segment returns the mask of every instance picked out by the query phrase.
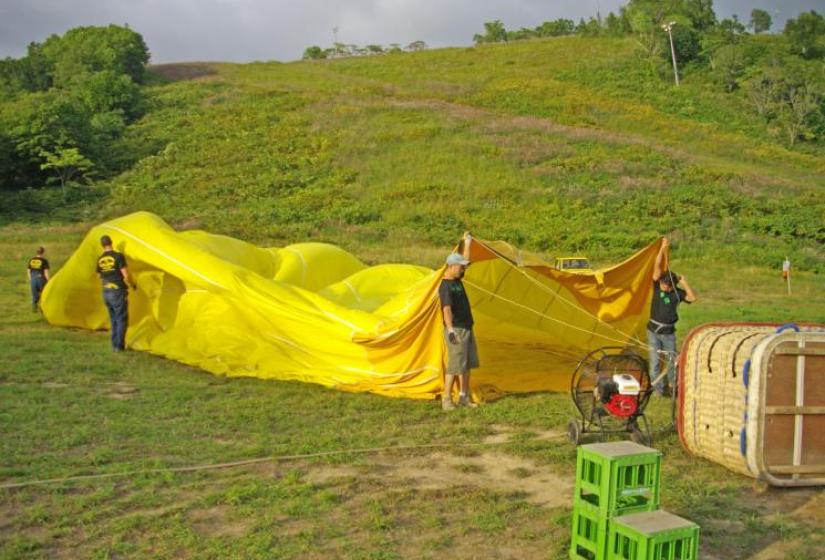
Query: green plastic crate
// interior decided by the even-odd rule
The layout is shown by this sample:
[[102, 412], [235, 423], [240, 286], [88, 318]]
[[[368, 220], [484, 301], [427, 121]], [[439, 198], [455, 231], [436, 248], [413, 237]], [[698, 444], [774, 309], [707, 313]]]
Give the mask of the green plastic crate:
[[593, 512], [582, 510], [574, 510], [572, 516], [571, 543], [569, 557], [574, 560], [602, 560], [606, 558], [609, 520]]
[[696, 560], [698, 555], [699, 525], [663, 510], [638, 513], [613, 518], [609, 524], [607, 560]]
[[574, 500], [574, 510], [581, 510], [607, 518], [638, 512], [653, 511], [659, 508], [660, 500], [661, 465], [661, 453], [657, 450], [629, 442], [608, 443], [583, 445], [577, 448], [577, 469]]

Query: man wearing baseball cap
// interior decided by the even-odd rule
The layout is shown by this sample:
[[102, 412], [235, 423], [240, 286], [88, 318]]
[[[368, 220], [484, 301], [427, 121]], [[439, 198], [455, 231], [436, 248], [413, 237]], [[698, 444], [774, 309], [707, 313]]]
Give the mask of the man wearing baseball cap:
[[111, 326], [111, 342], [113, 350], [117, 352], [125, 350], [125, 340], [128, 323], [128, 296], [127, 283], [134, 291], [138, 287], [131, 279], [127, 267], [126, 259], [123, 254], [114, 250], [111, 239], [108, 235], [104, 235], [99, 239], [104, 251], [97, 260], [97, 272], [102, 280], [103, 299], [109, 314]]
[[459, 378], [459, 396], [458, 405], [473, 408], [478, 406], [471, 401], [469, 386], [470, 370], [479, 366], [476, 342], [472, 328], [474, 323], [469, 301], [461, 279], [470, 262], [468, 258], [471, 238], [468, 232], [464, 237], [463, 254], [451, 253], [446, 260], [446, 268], [439, 289], [439, 297], [442, 310], [448, 358], [441, 406], [445, 410], [453, 410], [455, 405], [452, 399], [452, 388], [457, 375]]

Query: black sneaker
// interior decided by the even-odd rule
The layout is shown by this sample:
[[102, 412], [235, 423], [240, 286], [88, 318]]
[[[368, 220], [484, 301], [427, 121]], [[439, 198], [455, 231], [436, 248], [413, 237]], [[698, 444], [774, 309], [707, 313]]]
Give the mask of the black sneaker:
[[469, 408], [478, 408], [478, 404], [471, 401], [469, 397], [464, 397], [459, 399], [459, 406]]

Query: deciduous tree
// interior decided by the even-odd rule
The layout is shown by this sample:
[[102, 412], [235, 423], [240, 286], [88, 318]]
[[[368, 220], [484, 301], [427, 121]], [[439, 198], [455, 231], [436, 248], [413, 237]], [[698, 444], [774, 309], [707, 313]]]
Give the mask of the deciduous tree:
[[53, 171], [59, 180], [65, 197], [65, 190], [66, 184], [73, 176], [86, 176], [93, 170], [94, 166], [90, 160], [81, 154], [77, 148], [73, 147], [59, 147], [53, 152], [43, 150], [40, 155], [45, 159], [40, 166], [42, 170], [49, 170]]
[[800, 14], [798, 18], [788, 20], [783, 31], [789, 41], [793, 53], [809, 59], [819, 58], [825, 55], [825, 18], [814, 10]]
[[304, 52], [302, 58], [305, 60], [317, 60], [326, 58], [326, 51], [319, 46], [313, 45], [314, 46], [307, 47]]
[[478, 44], [481, 43], [494, 43], [507, 41], [507, 32], [503, 23], [499, 20], [493, 20], [495, 21], [485, 22], [484, 25], [485, 31], [484, 35], [475, 34], [474, 38], [474, 42]]
[[769, 30], [772, 24], [772, 19], [770, 15], [767, 11], [760, 9], [752, 9], [750, 16], [750, 23], [749, 25], [755, 34], [763, 33]]

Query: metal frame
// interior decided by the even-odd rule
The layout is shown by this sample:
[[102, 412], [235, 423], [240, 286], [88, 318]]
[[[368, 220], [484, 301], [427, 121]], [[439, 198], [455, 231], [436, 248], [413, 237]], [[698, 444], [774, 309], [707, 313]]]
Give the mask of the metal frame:
[[[568, 423], [568, 438], [574, 445], [578, 445], [585, 434], [598, 433], [601, 440], [606, 441], [611, 434], [630, 434], [631, 441], [648, 446], [652, 444], [652, 436], [649, 423], [644, 412], [653, 390], [650, 379], [647, 360], [626, 347], [603, 347], [591, 352], [580, 361], [571, 379], [570, 394], [581, 418], [571, 418]], [[638, 378], [641, 388], [638, 398], [636, 413], [626, 418], [613, 416], [601, 407], [591, 389], [581, 391], [580, 384], [586, 374], [599, 376], [599, 365], [604, 359], [613, 357], [628, 360], [638, 365]], [[591, 398], [590, 407], [584, 407], [583, 402]], [[586, 372], [588, 367], [595, 367], [595, 371], [590, 373]]]

